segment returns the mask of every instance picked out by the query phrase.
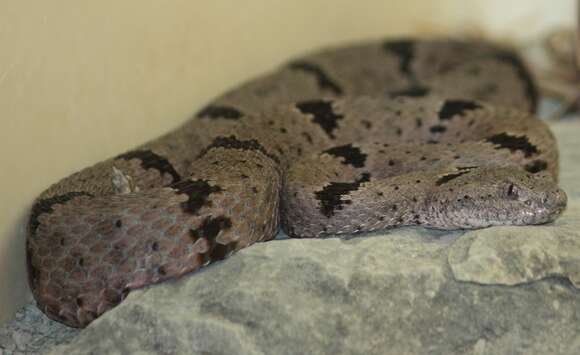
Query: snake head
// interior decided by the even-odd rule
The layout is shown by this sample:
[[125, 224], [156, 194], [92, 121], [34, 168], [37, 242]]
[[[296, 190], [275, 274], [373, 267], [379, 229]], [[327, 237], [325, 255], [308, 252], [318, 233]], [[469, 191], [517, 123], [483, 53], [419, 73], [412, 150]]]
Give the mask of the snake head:
[[564, 191], [558, 187], [553, 177], [548, 173], [532, 174], [516, 167], [499, 168], [472, 168], [459, 174], [454, 174], [452, 179], [443, 177], [439, 179], [441, 190], [437, 197], [441, 203], [440, 218], [446, 229], [473, 228], [479, 228], [497, 225], [525, 225], [550, 223], [563, 213], [567, 203], [567, 197]]

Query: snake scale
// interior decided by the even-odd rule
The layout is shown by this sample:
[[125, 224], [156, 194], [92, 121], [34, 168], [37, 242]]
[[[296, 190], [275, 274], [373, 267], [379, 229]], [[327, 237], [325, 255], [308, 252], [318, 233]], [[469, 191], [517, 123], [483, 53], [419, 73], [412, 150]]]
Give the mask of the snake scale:
[[509, 224], [541, 224], [555, 220], [566, 207], [566, 194], [557, 187], [558, 157], [555, 141], [547, 126], [533, 116], [537, 101], [535, 83], [521, 60], [513, 51], [480, 41], [441, 39], [392, 39], [324, 49], [292, 61], [217, 98], [178, 129], [144, 145], [76, 173], [51, 186], [38, 197], [31, 211], [27, 241], [28, 280], [38, 305], [51, 318], [74, 327], [83, 327], [122, 301], [131, 290], [189, 273], [254, 243], [273, 239], [280, 226], [290, 237], [315, 237], [373, 231], [397, 226], [416, 225], [440, 229], [466, 229]]

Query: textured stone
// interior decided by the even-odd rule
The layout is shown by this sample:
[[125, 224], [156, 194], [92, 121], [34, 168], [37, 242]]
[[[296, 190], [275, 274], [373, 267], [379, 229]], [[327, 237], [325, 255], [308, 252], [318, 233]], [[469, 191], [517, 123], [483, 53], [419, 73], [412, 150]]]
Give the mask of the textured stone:
[[472, 231], [467, 233], [452, 246], [449, 253], [449, 263], [456, 279], [463, 281], [470, 281], [485, 284], [495, 284], [514, 285], [543, 279], [549, 277], [560, 277], [565, 278], [572, 282], [576, 288], [580, 288], [580, 204], [573, 202], [568, 208], [564, 215], [554, 223], [546, 226], [530, 226], [518, 227], [510, 226]]
[[38, 309], [33, 302], [18, 311], [14, 317], [13, 321], [0, 328], [0, 355], [40, 354], [59, 344], [65, 344], [78, 334], [79, 330], [67, 327], [49, 319]]
[[571, 285], [556, 277], [515, 287], [481, 285], [455, 281], [448, 267], [446, 251], [458, 235], [436, 237], [420, 229], [407, 228], [388, 235], [345, 240], [335, 238], [323, 240], [287, 240], [261, 244], [242, 251], [230, 259], [189, 277], [133, 293], [125, 303], [96, 321], [76, 339], [73, 346], [55, 350], [54, 354], [86, 354], [89, 348], [93, 354], [168, 353], [227, 354], [462, 354], [494, 353], [539, 354], [565, 354], [579, 351], [580, 333], [580, 293]]

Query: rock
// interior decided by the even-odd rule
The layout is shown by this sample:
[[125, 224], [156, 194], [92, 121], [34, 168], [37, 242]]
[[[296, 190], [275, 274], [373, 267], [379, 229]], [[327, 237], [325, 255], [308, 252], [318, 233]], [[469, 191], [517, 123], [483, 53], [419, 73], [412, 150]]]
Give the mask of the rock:
[[253, 246], [240, 252], [228, 259], [185, 277], [131, 293], [123, 303], [94, 322], [70, 343], [53, 349], [52, 354], [248, 354], [561, 354], [580, 353], [580, 233], [580, 140], [580, 121], [552, 125], [561, 146], [563, 170], [560, 183], [569, 195], [570, 207], [561, 219], [550, 225], [523, 227], [498, 227], [475, 231], [449, 233], [416, 228], [395, 229], [386, 233], [348, 239], [330, 238], [322, 240], [278, 240]]
[[344, 240], [333, 238], [322, 240], [287, 240], [260, 244], [242, 251], [225, 261], [188, 277], [134, 293], [120, 306], [94, 322], [69, 346], [55, 350], [54, 354], [86, 354], [89, 348], [92, 354], [168, 353], [229, 354], [473, 354], [481, 353], [564, 354], [580, 351], [580, 322], [580, 292], [558, 277], [514, 287], [494, 286], [459, 282], [454, 279], [447, 263], [447, 250], [458, 235], [441, 238], [417, 228], [407, 228], [386, 235]]
[[45, 352], [56, 345], [66, 343], [78, 334], [79, 330], [70, 328], [49, 319], [36, 307], [35, 303], [31, 303], [17, 312], [13, 321], [0, 328], [0, 355], [40, 354]]
[[580, 288], [580, 204], [575, 203], [570, 205], [562, 217], [552, 224], [544, 226], [526, 226], [522, 227], [510, 226], [478, 230], [468, 232], [451, 247], [449, 253], [449, 263], [454, 276], [458, 280], [476, 282], [484, 284], [494, 284], [513, 285], [530, 282], [549, 277], [560, 277], [568, 279], [575, 287]]

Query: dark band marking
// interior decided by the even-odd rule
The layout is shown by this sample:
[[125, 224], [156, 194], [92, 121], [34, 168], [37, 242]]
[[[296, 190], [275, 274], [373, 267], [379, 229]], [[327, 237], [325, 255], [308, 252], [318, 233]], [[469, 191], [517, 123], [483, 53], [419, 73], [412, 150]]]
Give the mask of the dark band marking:
[[431, 90], [427, 87], [415, 85], [410, 87], [406, 89], [395, 91], [390, 91], [389, 90], [388, 95], [392, 97], [423, 97], [429, 94]]
[[219, 216], [213, 219], [211, 216], [205, 218], [200, 227], [191, 230], [190, 232], [195, 241], [199, 238], [204, 238], [210, 241], [214, 241], [221, 230], [227, 230], [231, 228], [232, 224], [230, 219], [224, 216]]
[[172, 182], [176, 182], [182, 180], [179, 174], [171, 164], [168, 159], [155, 153], [150, 150], [135, 150], [120, 155], [114, 158], [118, 160], [121, 159], [128, 161], [132, 159], [136, 159], [140, 160], [141, 166], [145, 170], [152, 168], [157, 170], [162, 174], [167, 173], [172, 176]]
[[448, 183], [448, 182], [468, 173], [473, 169], [478, 167], [458, 167], [458, 172], [447, 174], [441, 177], [436, 181], [436, 185], [439, 186]]
[[181, 194], [185, 194], [188, 196], [188, 200], [181, 203], [182, 208], [186, 213], [195, 214], [203, 207], [209, 205], [208, 198], [210, 194], [223, 191], [220, 186], [210, 186], [207, 180], [183, 180], [170, 186]]
[[293, 70], [303, 71], [316, 77], [317, 83], [320, 89], [331, 91], [334, 95], [342, 95], [343, 91], [341, 87], [329, 77], [325, 71], [319, 66], [312, 63], [307, 62], [303, 61], [296, 61], [289, 64], [289, 68]]
[[232, 225], [231, 219], [224, 216], [219, 216], [214, 218], [210, 217], [205, 218], [199, 228], [190, 230], [190, 235], [193, 241], [195, 241], [200, 238], [203, 238], [207, 240], [210, 246], [208, 252], [202, 254], [205, 262], [209, 261], [211, 262], [224, 259], [228, 254], [228, 253], [236, 249], [237, 242], [232, 242], [225, 245], [216, 242], [216, 238], [221, 231], [230, 229]]
[[268, 152], [258, 141], [254, 139], [244, 140], [240, 140], [236, 137], [233, 134], [228, 137], [220, 136], [215, 138], [212, 143], [208, 146], [200, 153], [200, 157], [206, 154], [209, 150], [218, 148], [239, 150], [260, 152], [265, 156], [273, 160], [274, 162], [279, 163], [280, 161], [278, 157]]
[[212, 261], [216, 261], [225, 259], [231, 252], [235, 251], [237, 246], [238, 242], [231, 242], [227, 244], [215, 243], [212, 249], [210, 254], [210, 258]]
[[400, 61], [400, 65], [399, 69], [406, 75], [412, 78], [414, 76], [411, 70], [411, 63], [413, 59], [414, 55], [414, 41], [410, 40], [399, 40], [397, 41], [388, 41], [383, 44], [383, 48], [387, 51], [392, 53], [399, 57]]
[[513, 152], [518, 150], [524, 152], [525, 158], [540, 153], [536, 146], [530, 143], [527, 136], [524, 135], [520, 136], [516, 136], [510, 135], [506, 133], [501, 133], [490, 137], [485, 140], [488, 142], [498, 146], [494, 149], [508, 149]]
[[34, 235], [40, 223], [38, 220], [39, 216], [44, 213], [53, 213], [53, 206], [56, 204], [63, 204], [76, 197], [80, 196], [84, 196], [93, 197], [93, 195], [89, 193], [85, 192], [69, 192], [62, 195], [55, 196], [37, 201], [32, 208], [30, 215], [29, 222], [29, 232]]
[[548, 168], [548, 164], [546, 161], [542, 160], [535, 160], [525, 166], [525, 170], [529, 172], [534, 174], [545, 170]]
[[347, 201], [341, 199], [342, 196], [347, 195], [351, 192], [357, 190], [361, 184], [370, 180], [370, 173], [363, 173], [359, 179], [352, 183], [332, 182], [320, 191], [316, 191], [315, 194], [316, 198], [320, 201], [320, 210], [323, 215], [329, 218], [334, 215], [335, 211], [342, 209], [342, 207]]
[[296, 106], [302, 113], [307, 114], [311, 114], [315, 116], [313, 122], [321, 126], [321, 127], [331, 138], [335, 138], [333, 132], [338, 126], [337, 121], [343, 119], [343, 115], [337, 114], [333, 111], [332, 105], [332, 101], [318, 100], [314, 100], [312, 101], [308, 101], [297, 103]]
[[446, 100], [443, 106], [439, 112], [439, 120], [448, 120], [452, 118], [456, 115], [462, 115], [466, 112], [482, 108], [482, 106], [475, 102], [466, 100]]
[[517, 74], [520, 78], [524, 84], [525, 89], [525, 93], [532, 105], [531, 110], [532, 114], [536, 110], [538, 102], [538, 92], [532, 76], [524, 64], [518, 56], [514, 53], [508, 50], [501, 50], [495, 53], [495, 58], [510, 65], [515, 69]]
[[342, 164], [349, 165], [359, 168], [364, 167], [367, 158], [367, 154], [361, 152], [360, 148], [351, 146], [353, 144], [346, 144], [348, 145], [339, 146], [325, 150], [323, 153], [326, 153], [336, 157], [340, 157], [344, 158]]
[[202, 118], [218, 119], [220, 118], [233, 120], [237, 120], [245, 115], [240, 111], [235, 108], [229, 106], [215, 105], [209, 105], [197, 113], [195, 117]]
[[441, 125], [435, 125], [431, 127], [430, 128], [430, 132], [435, 133], [442, 133], [446, 131], [448, 129], [445, 126]]

